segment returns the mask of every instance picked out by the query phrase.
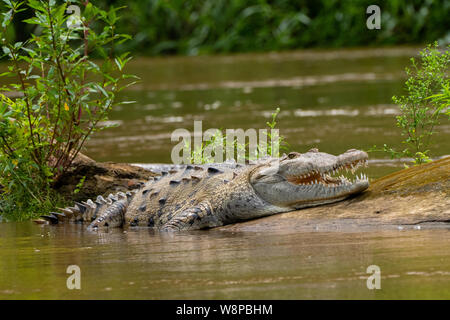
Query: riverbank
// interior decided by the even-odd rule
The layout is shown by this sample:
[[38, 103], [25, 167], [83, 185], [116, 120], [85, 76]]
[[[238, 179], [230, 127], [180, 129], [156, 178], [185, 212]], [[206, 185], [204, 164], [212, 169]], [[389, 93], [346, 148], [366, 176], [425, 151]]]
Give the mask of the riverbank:
[[[146, 182], [151, 177], [155, 175], [155, 173], [137, 166], [124, 163], [106, 162], [97, 162], [85, 155], [79, 154], [66, 174], [60, 177], [54, 186], [54, 189], [66, 198], [75, 201], [81, 201], [90, 198], [95, 199], [98, 195], [102, 195], [106, 196], [111, 193], [116, 193], [120, 191], [125, 192], [131, 189], [139, 188], [140, 184]], [[77, 188], [78, 192], [74, 192]]]

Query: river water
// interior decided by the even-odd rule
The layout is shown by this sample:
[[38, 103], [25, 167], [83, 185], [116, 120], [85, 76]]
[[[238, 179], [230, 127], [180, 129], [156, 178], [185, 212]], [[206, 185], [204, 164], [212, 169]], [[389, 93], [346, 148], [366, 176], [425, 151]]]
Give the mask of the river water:
[[[420, 49], [407, 47], [386, 49], [361, 49], [326, 51], [317, 50], [266, 54], [248, 54], [232, 56], [150, 58], [136, 58], [129, 67], [127, 72], [139, 75], [143, 81], [124, 93], [120, 99], [137, 102], [133, 104], [116, 106], [111, 113], [111, 122], [119, 126], [99, 133], [90, 140], [85, 152], [95, 160], [137, 163], [171, 163], [171, 150], [177, 143], [170, 140], [171, 134], [175, 129], [184, 128], [193, 133], [194, 119], [203, 121], [203, 131], [209, 128], [230, 129], [264, 129], [272, 113], [278, 106], [281, 110], [277, 126], [292, 150], [303, 152], [315, 147], [328, 153], [339, 154], [351, 148], [367, 150], [374, 145], [381, 147], [386, 144], [402, 149], [400, 130], [395, 124], [399, 108], [392, 103], [392, 96], [403, 94], [404, 68], [410, 64], [409, 58], [416, 55]], [[388, 155], [380, 153], [370, 153], [371, 167], [367, 172], [373, 179], [402, 168], [402, 163], [388, 161]], [[430, 148], [433, 156], [450, 154], [450, 126], [444, 122], [436, 128], [439, 132]]]
[[[450, 233], [448, 228], [432, 229], [381, 230], [342, 232], [295, 232], [291, 231], [237, 232], [216, 229], [171, 235], [154, 233], [144, 228], [111, 231], [106, 233], [89, 233], [80, 225], [44, 226], [22, 221], [22, 223], [0, 223], [0, 299], [68, 298], [173, 299], [213, 298], [302, 299], [318, 298], [369, 299], [450, 298]], [[313, 147], [336, 154], [351, 148], [367, 149], [374, 145], [388, 144], [401, 147], [401, 137], [394, 123], [399, 108], [391, 103], [391, 96], [401, 94], [405, 67], [420, 48], [404, 48], [335, 50], [205, 57], [136, 58], [127, 72], [139, 74], [143, 81], [121, 95], [123, 100], [136, 100], [135, 104], [115, 106], [110, 119], [117, 127], [103, 131], [90, 140], [84, 152], [96, 160], [136, 163], [168, 163], [173, 145], [169, 138], [174, 129], [185, 128], [192, 131], [194, 120], [203, 120], [203, 128], [265, 128], [271, 113], [277, 107], [281, 108], [278, 126], [293, 150], [301, 152]], [[372, 179], [402, 168], [402, 163], [389, 161], [384, 154], [372, 153], [368, 174]], [[434, 156], [450, 154], [449, 125], [441, 124], [431, 149]], [[81, 290], [69, 290], [66, 286], [68, 265], [78, 265], [81, 271]], [[366, 268], [375, 264], [381, 268], [381, 290], [368, 290]]]
[[[450, 299], [450, 229], [394, 230], [359, 232], [232, 232], [220, 230], [199, 231], [171, 235], [154, 233], [145, 228], [138, 228], [100, 233], [87, 232], [81, 225], [43, 226], [26, 222], [0, 224], [0, 299], [175, 299], [423, 299]], [[65, 273], [69, 265], [77, 265], [81, 272], [81, 290], [69, 290], [65, 284], [70, 274]], [[368, 290], [367, 285], [367, 267], [377, 265], [381, 272], [381, 289]]]

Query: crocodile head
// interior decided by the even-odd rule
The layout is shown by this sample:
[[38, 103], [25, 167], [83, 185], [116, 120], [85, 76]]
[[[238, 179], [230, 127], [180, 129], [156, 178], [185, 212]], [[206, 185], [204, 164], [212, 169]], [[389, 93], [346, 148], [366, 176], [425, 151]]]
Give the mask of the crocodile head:
[[349, 170], [353, 173], [359, 166], [367, 164], [368, 154], [362, 151], [351, 149], [338, 156], [320, 152], [316, 149], [312, 149], [302, 154], [294, 152], [277, 160], [272, 160], [267, 163], [257, 167], [250, 173], [249, 181], [260, 197], [273, 205], [295, 209], [339, 201], [351, 195], [367, 189], [369, 185], [368, 178], [363, 174], [350, 180], [339, 173], [343, 170]]

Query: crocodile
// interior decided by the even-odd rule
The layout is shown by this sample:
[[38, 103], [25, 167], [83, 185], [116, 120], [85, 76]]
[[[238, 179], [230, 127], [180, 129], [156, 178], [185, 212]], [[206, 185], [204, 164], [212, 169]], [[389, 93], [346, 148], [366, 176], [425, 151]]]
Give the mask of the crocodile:
[[[222, 164], [208, 165], [193, 165], [175, 166], [144, 183], [137, 189], [124, 193], [110, 194], [106, 199], [99, 195], [95, 201], [90, 200], [78, 202], [71, 206], [41, 217], [53, 224], [65, 221], [89, 223], [88, 230], [129, 226], [140, 226], [151, 227], [161, 231], [175, 231], [211, 228], [289, 211], [336, 202], [363, 191], [369, 187], [369, 180], [365, 174], [354, 177], [355, 170], [360, 166], [367, 166], [369, 156], [363, 151], [351, 149], [337, 156], [322, 152], [315, 148], [305, 153], [292, 152], [279, 158], [267, 158], [246, 165], [228, 161]], [[342, 174], [343, 170], [352, 171], [353, 177], [349, 179]]]

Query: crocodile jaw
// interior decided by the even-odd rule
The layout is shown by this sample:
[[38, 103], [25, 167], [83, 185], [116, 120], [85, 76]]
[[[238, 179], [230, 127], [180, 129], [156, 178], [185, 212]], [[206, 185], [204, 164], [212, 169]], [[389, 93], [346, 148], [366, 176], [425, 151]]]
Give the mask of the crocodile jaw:
[[295, 209], [335, 202], [344, 199], [353, 194], [358, 193], [368, 188], [369, 184], [368, 178], [363, 174], [351, 180], [343, 176], [335, 176], [343, 170], [349, 170], [353, 172], [361, 165], [366, 165], [368, 157], [365, 152], [352, 149], [343, 154], [336, 156], [320, 152], [315, 148], [304, 154], [292, 153], [278, 161], [274, 160], [270, 163], [256, 168], [251, 175], [250, 182], [260, 197], [272, 204], [282, 207], [287, 207]]

